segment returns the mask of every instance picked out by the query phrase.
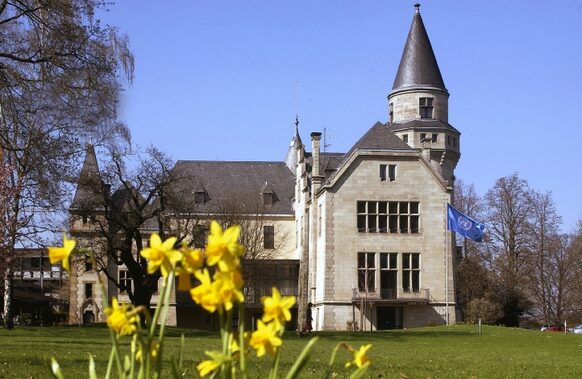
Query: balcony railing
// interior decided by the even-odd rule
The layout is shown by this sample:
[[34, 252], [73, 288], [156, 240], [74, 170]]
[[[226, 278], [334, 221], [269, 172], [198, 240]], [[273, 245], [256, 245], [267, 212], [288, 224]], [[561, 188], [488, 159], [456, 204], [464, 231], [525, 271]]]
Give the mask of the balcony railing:
[[353, 292], [353, 300], [365, 298], [372, 300], [378, 300], [411, 301], [430, 301], [430, 289], [420, 289], [416, 291], [401, 288], [397, 289], [387, 289], [383, 288], [378, 291], [370, 292], [366, 295], [366, 293], [358, 290], [356, 287]]

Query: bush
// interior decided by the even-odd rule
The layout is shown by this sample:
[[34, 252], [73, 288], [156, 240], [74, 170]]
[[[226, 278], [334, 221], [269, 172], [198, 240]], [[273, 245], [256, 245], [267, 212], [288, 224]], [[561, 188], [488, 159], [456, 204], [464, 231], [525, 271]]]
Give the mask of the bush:
[[497, 320], [503, 316], [503, 310], [501, 305], [484, 298], [479, 298], [471, 301], [466, 305], [465, 316], [465, 321], [468, 323], [472, 323], [474, 324], [478, 322], [479, 318], [481, 318], [481, 322], [485, 324], [494, 324]]

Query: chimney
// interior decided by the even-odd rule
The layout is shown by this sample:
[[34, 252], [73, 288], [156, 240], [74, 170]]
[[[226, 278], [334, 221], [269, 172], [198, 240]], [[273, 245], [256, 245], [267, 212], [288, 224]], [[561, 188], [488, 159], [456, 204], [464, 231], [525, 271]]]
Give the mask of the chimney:
[[312, 150], [312, 177], [320, 177], [320, 142], [322, 133], [318, 132], [311, 132]]

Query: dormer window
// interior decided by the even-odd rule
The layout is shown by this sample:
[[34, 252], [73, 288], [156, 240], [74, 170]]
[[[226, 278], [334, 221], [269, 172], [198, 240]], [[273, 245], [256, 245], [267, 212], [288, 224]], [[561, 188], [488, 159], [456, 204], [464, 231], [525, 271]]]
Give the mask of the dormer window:
[[404, 134], [403, 136], [402, 134], [402, 138], [403, 142], [408, 143], [408, 134]]
[[194, 199], [196, 204], [203, 204], [206, 202], [207, 196], [206, 192], [201, 190], [195, 192], [195, 199]]
[[274, 193], [270, 192], [267, 192], [262, 194], [263, 196], [263, 205], [266, 206], [272, 206], [274, 202]]
[[419, 101], [419, 113], [421, 118], [426, 119], [432, 119], [433, 117], [433, 108], [434, 110], [433, 102], [433, 98], [429, 98], [427, 97], [425, 98], [420, 98]]

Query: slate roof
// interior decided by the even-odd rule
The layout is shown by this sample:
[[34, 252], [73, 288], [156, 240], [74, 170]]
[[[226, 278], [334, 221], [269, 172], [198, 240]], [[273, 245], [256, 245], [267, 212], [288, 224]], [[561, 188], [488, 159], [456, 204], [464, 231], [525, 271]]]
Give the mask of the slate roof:
[[196, 211], [203, 213], [221, 212], [225, 204], [234, 199], [240, 199], [262, 205], [262, 194], [265, 188], [274, 193], [277, 201], [272, 205], [260, 209], [263, 214], [293, 214], [292, 201], [293, 203], [295, 181], [294, 176], [284, 162], [214, 161], [195, 161], [179, 160], [171, 172], [177, 179], [174, 190], [179, 191], [185, 196], [191, 196], [190, 202], [194, 203], [195, 192], [203, 189], [207, 194], [207, 201], [203, 204], [196, 204]]
[[71, 205], [71, 209], [76, 209], [80, 210], [87, 209], [97, 209], [102, 208], [102, 203], [103, 185], [99, 170], [98, 164], [94, 147], [88, 143], [86, 150], [86, 155], [77, 183], [77, 188]]
[[400, 90], [431, 87], [441, 89], [447, 91], [439, 68], [427, 33], [422, 20], [419, 10], [418, 5], [412, 23], [403, 51], [396, 77], [392, 89], [392, 93]]
[[345, 155], [345, 158], [349, 157], [354, 150], [359, 149], [390, 150], [414, 150], [407, 144], [394, 134], [392, 130], [385, 124], [377, 122], [361, 137]]
[[458, 130], [451, 125], [443, 121], [435, 119], [418, 119], [400, 123], [394, 123], [388, 127], [388, 131], [395, 132], [412, 128], [424, 128], [432, 130], [445, 130], [454, 132], [460, 134]]

